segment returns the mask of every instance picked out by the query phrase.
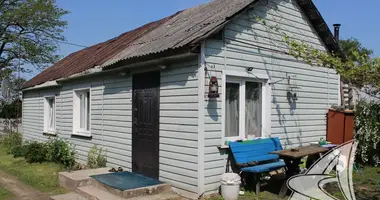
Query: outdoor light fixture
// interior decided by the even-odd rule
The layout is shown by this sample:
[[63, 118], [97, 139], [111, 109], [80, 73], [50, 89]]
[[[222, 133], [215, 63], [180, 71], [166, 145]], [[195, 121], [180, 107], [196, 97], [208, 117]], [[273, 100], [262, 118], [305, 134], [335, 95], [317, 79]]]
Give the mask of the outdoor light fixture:
[[217, 77], [213, 76], [210, 79], [209, 87], [209, 91], [208, 96], [210, 98], [216, 98], [220, 97], [219, 93], [218, 92], [218, 84]]
[[297, 93], [295, 91], [293, 94], [293, 98], [292, 96], [293, 100], [298, 100]]

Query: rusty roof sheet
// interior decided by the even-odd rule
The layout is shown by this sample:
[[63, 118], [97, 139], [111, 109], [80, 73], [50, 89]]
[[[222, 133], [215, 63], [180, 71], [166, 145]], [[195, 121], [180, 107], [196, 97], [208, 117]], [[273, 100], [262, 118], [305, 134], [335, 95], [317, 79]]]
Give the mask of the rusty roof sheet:
[[[23, 89], [50, 81], [71, 76], [78, 73], [83, 72], [96, 66], [107, 67], [116, 64], [121, 61], [171, 50], [193, 44], [213, 33], [220, 28], [235, 15], [254, 2], [260, 0], [215, 0], [206, 4], [200, 5], [177, 13], [173, 15], [157, 21], [149, 23], [141, 27], [123, 34], [113, 39], [92, 46], [71, 54], [45, 70], [24, 84]], [[332, 35], [326, 24], [322, 31], [316, 27], [326, 23], [319, 14], [318, 17], [319, 23], [312, 23], [323, 39], [326, 45], [330, 48], [337, 48], [336, 41], [332, 39]], [[307, 10], [317, 10], [311, 0], [297, 0], [308, 16], [313, 13]], [[315, 19], [309, 18], [311, 21]]]
[[46, 69], [23, 85], [23, 88], [26, 88], [41, 84], [46, 82], [55, 80], [85, 71], [96, 66], [100, 66], [106, 61], [114, 56], [121, 51], [127, 46], [131, 43], [145, 34], [153, 30], [168, 20], [179, 13], [177, 13], [169, 17], [153, 22], [147, 24], [134, 30], [124, 33], [117, 37], [101, 43], [94, 45], [73, 53], [67, 56], [56, 63], [52, 66]]
[[52, 81], [85, 71], [96, 66], [106, 66], [114, 64], [121, 60], [157, 53], [170, 49], [175, 49], [190, 44], [213, 30], [232, 16], [256, 0], [214, 0], [209, 3], [198, 6], [182, 11], [158, 21], [152, 22], [134, 30], [125, 33], [113, 39], [92, 46], [71, 54], [59, 61], [30, 80], [23, 85], [23, 89], [41, 84], [48, 81]]

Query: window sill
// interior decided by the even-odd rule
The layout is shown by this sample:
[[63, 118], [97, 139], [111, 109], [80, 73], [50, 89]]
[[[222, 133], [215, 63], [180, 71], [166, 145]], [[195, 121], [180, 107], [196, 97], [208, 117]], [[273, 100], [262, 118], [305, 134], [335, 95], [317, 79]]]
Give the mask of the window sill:
[[45, 135], [56, 136], [57, 135], [56, 132], [52, 131], [44, 131], [43, 134]]
[[75, 131], [77, 132], [73, 132], [72, 135], [76, 136], [87, 137], [92, 137], [92, 136], [90, 132], [82, 131]]

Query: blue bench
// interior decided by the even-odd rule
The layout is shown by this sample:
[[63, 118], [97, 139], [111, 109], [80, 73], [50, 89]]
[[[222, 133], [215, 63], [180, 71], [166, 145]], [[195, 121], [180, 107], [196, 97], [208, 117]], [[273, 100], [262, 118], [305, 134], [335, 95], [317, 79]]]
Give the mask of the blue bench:
[[252, 173], [256, 174], [254, 175], [257, 195], [260, 191], [260, 179], [261, 173], [265, 173], [285, 167], [285, 161], [279, 160], [279, 156], [275, 154], [268, 154], [271, 152], [281, 150], [283, 149], [281, 144], [278, 138], [266, 138], [264, 139], [250, 140], [239, 142], [230, 142], [229, 144], [231, 152], [235, 160], [236, 165], [240, 170], [241, 172]]

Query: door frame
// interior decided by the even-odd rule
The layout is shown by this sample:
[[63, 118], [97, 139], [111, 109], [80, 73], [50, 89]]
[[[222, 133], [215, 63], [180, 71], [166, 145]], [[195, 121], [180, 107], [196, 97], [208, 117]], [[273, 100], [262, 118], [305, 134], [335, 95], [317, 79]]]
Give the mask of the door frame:
[[[160, 153], [159, 155], [160, 133], [159, 127], [160, 121], [160, 114], [159, 116], [160, 108], [160, 83], [161, 75], [159, 70], [156, 71], [152, 71], [142, 72], [132, 74], [132, 128], [132, 145], [131, 149], [132, 153], [131, 158], [131, 164], [132, 172], [134, 172], [138, 169], [135, 168], [134, 162], [134, 158], [135, 160], [137, 155], [136, 155], [134, 151], [134, 146], [137, 146], [136, 142], [137, 142], [135, 134], [135, 118], [136, 114], [137, 114], [135, 110], [137, 105], [135, 104], [138, 103], [134, 100], [135, 98], [136, 82], [136, 78], [157, 76], [153, 79], [157, 79], [157, 86], [156, 90], [157, 94], [157, 100], [156, 98], [157, 104], [157, 108], [155, 111], [157, 114], [157, 122], [155, 127], [154, 128], [157, 132], [155, 140], [157, 141], [157, 147], [155, 148], [157, 152], [155, 153], [156, 161], [157, 171], [155, 171], [155, 175], [151, 178], [159, 179], [159, 159]], [[144, 81], [148, 79], [144, 78]]]

